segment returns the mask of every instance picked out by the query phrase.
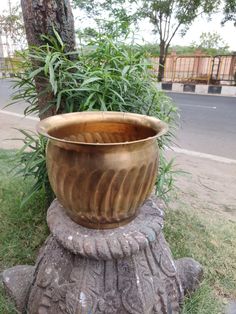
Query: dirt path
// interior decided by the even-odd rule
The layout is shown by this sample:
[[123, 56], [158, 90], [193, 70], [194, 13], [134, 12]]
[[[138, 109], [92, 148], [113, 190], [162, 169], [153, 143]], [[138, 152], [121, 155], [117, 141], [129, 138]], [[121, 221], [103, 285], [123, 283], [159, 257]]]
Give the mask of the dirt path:
[[221, 162], [213, 161], [208, 159], [184, 155], [185, 154], [177, 154], [173, 152], [168, 152], [167, 154], [169, 158], [175, 158], [176, 160], [177, 167], [189, 173], [177, 177], [176, 185], [178, 188], [176, 192], [178, 201], [174, 200], [171, 203], [171, 207], [175, 208], [178, 205], [175, 203], [182, 204], [186, 207], [187, 206], [190, 210], [203, 213], [209, 213], [213, 215], [218, 215], [236, 222], [236, 164], [228, 164]]

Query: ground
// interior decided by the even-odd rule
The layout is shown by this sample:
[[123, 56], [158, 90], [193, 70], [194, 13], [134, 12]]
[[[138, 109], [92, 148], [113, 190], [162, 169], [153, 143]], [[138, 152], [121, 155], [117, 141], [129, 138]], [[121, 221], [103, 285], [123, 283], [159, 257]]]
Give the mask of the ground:
[[227, 163], [219, 162], [204, 158], [198, 157], [188, 156], [184, 154], [177, 154], [173, 152], [168, 152], [168, 158], [175, 158], [176, 166], [187, 173], [176, 177], [176, 183], [178, 199], [178, 202], [172, 201], [170, 205], [172, 209], [179, 206], [179, 203], [188, 204], [189, 210], [195, 213], [207, 214], [216, 216], [220, 219], [225, 219], [236, 223], [236, 163]]
[[[191, 256], [203, 264], [205, 272], [205, 280], [200, 290], [190, 299], [185, 303], [183, 314], [219, 314], [222, 302], [226, 304], [231, 300], [236, 300], [236, 253], [235, 249], [236, 243], [236, 164], [235, 155], [236, 149], [234, 137], [235, 131], [235, 124], [233, 103], [230, 99], [228, 106], [233, 110], [230, 119], [230, 128], [224, 127], [225, 135], [218, 139], [217, 135], [219, 130], [212, 124], [215, 136], [208, 131], [207, 136], [215, 139], [214, 144], [207, 146], [208, 140], [201, 141], [202, 130], [198, 131], [197, 123], [194, 130], [187, 130], [181, 140], [188, 146], [185, 152], [167, 151], [168, 158], [174, 158], [178, 169], [182, 169], [185, 173], [176, 177], [176, 191], [172, 196], [166, 212], [165, 235], [176, 258], [186, 256]], [[3, 227], [0, 242], [0, 255], [2, 259], [0, 263], [0, 270], [18, 263], [26, 262], [28, 258], [33, 262], [37, 250], [42, 240], [38, 241], [37, 235], [31, 249], [28, 245], [29, 234], [35, 235], [31, 222], [32, 217], [28, 217], [26, 226], [19, 228], [18, 223], [20, 216], [25, 221], [24, 215], [25, 211], [20, 212], [17, 207], [24, 187], [19, 181], [13, 184], [7, 173], [0, 169], [1, 181], [7, 180], [7, 187], [2, 186], [0, 192], [4, 191], [0, 199], [2, 211], [5, 211], [1, 222]], [[0, 148], [6, 149], [22, 147], [21, 141], [8, 140], [15, 137], [19, 137], [19, 132], [13, 128], [25, 128], [34, 130], [37, 122], [34, 118], [22, 119], [22, 106], [16, 108], [12, 113], [0, 111], [0, 123], [2, 131], [0, 135]], [[203, 112], [199, 114], [199, 121], [204, 122], [199, 129], [206, 128], [205, 134], [209, 125], [205, 119], [213, 119], [216, 113], [215, 109], [201, 108]], [[191, 156], [189, 149], [195, 150], [199, 147], [203, 147], [203, 153], [217, 154], [217, 146], [223, 159], [216, 156], [196, 154]], [[0, 313], [6, 314], [15, 313], [14, 310], [10, 311], [10, 306], [2, 303], [4, 298], [0, 296]], [[196, 109], [193, 104], [186, 102], [188, 110], [189, 118], [194, 119]], [[26, 209], [35, 215], [39, 209], [37, 199]], [[219, 97], [216, 106], [221, 108], [214, 118], [218, 120], [223, 113], [221, 106], [224, 98]], [[9, 161], [3, 158], [4, 167], [9, 167]], [[15, 231], [20, 242], [13, 240]], [[26, 242], [29, 250], [21, 251]], [[46, 227], [41, 225], [37, 219], [39, 230]], [[190, 140], [196, 135], [199, 141]], [[10, 195], [15, 194], [12, 203]], [[4, 151], [1, 156], [9, 156]], [[14, 206], [16, 212], [10, 211]], [[228, 135], [232, 137], [228, 140]], [[6, 230], [12, 231], [7, 233]]]
[[[222, 164], [207, 160], [173, 154], [183, 169], [189, 171], [189, 174], [178, 176], [176, 183], [177, 189], [165, 213], [166, 217], [164, 233], [173, 253], [176, 259], [185, 256], [192, 257], [200, 262], [204, 266], [205, 279], [197, 293], [186, 301], [184, 305], [183, 314], [221, 314], [222, 301], [225, 305], [232, 300], [236, 299], [236, 223], [234, 213], [225, 211], [220, 204], [230, 206], [234, 203], [234, 194], [230, 195], [225, 203], [220, 199], [220, 195], [224, 195], [223, 185], [228, 184], [222, 180], [222, 176], [226, 170], [230, 179], [234, 183], [234, 176], [229, 174], [233, 171], [232, 165]], [[34, 263], [39, 248], [48, 234], [44, 217], [46, 213], [40, 194], [23, 208], [19, 208], [20, 198], [30, 185], [30, 182], [24, 182], [9, 175], [9, 170], [12, 166], [11, 157], [15, 155], [14, 151], [0, 150], [0, 189], [1, 207], [0, 216], [1, 220], [0, 237], [0, 271], [14, 265], [21, 264]], [[5, 296], [0, 294], [0, 313], [7, 314], [16, 314], [11, 304], [5, 301]], [[214, 189], [208, 189], [209, 180], [214, 183]], [[197, 171], [203, 162], [207, 167], [201, 171]], [[218, 174], [212, 174], [213, 167], [217, 168]], [[219, 192], [219, 198], [216, 200], [216, 188]], [[199, 193], [195, 192], [197, 187]], [[214, 201], [218, 207], [213, 205]]]
[[[168, 158], [175, 158], [177, 165], [177, 169], [181, 168], [185, 173], [176, 177], [176, 189], [170, 200], [166, 214], [166, 237], [176, 258], [184, 256], [191, 256], [200, 262], [204, 266], [206, 280], [200, 292], [200, 296], [195, 296], [201, 299], [201, 292], [206, 295], [211, 295], [208, 284], [213, 288], [213, 294], [222, 301], [228, 307], [233, 309], [229, 313], [236, 314], [236, 306], [230, 303], [236, 299], [236, 250], [235, 252], [236, 241], [236, 163], [226, 163], [214, 161], [209, 159], [168, 152]], [[218, 301], [209, 300], [209, 304], [205, 304], [205, 297], [202, 308], [195, 311], [195, 304], [193, 307], [190, 298], [190, 306], [185, 313], [195, 313], [199, 314], [222, 313], [217, 307], [210, 310], [209, 305]]]

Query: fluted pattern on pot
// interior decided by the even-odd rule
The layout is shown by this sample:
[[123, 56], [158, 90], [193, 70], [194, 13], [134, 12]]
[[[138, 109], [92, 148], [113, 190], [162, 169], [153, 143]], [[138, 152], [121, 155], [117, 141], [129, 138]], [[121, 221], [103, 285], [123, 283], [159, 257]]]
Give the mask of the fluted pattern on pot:
[[108, 169], [104, 171], [100, 169], [93, 170], [89, 173], [83, 169], [69, 168], [66, 164], [59, 166], [54, 162], [48, 164], [49, 177], [51, 178], [51, 184], [54, 191], [62, 205], [67, 208], [72, 219], [76, 220], [79, 224], [108, 224], [132, 219], [136, 214], [137, 207], [141, 205], [150, 193], [154, 186], [157, 170], [157, 160], [136, 167], [132, 167], [128, 169], [121, 169], [117, 171], [114, 169]]
[[138, 213], [138, 208], [150, 194], [154, 186], [157, 174], [159, 151], [156, 139], [167, 131], [166, 124], [155, 118], [132, 113], [114, 112], [80, 112], [53, 116], [41, 121], [38, 126], [38, 132], [49, 139], [46, 154], [48, 174], [52, 189], [70, 217], [77, 223], [90, 228], [104, 229], [118, 227], [131, 221]]
[[[65, 140], [78, 142], [93, 143], [120, 143], [129, 142], [137, 140], [137, 136], [134, 134], [126, 134], [117, 132], [117, 133], [97, 132], [92, 133], [90, 132], [82, 132], [84, 133], [75, 134], [64, 137]], [[143, 137], [139, 137], [140, 140]]]

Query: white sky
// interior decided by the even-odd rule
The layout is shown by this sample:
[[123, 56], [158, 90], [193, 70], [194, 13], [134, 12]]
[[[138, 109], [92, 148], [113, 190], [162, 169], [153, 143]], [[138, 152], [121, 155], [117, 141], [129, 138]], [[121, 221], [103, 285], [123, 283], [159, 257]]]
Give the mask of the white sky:
[[[200, 17], [195, 20], [184, 37], [181, 37], [179, 33], [174, 37], [172, 41], [172, 45], [189, 45], [194, 41], [198, 42], [198, 40], [202, 32], [215, 32], [219, 33], [225, 42], [229, 45], [230, 49], [236, 51], [236, 29], [232, 22], [227, 22], [222, 28], [221, 23], [222, 18], [223, 20], [223, 13], [218, 13], [213, 15], [209, 22], [206, 17]], [[155, 37], [151, 34], [152, 26], [144, 23], [143, 31], [145, 35], [145, 39], [150, 41], [154, 41]]]
[[[228, 22], [223, 28], [220, 23], [223, 17], [222, 13], [213, 14], [210, 22], [206, 18], [200, 17], [196, 19], [184, 37], [181, 37], [178, 33], [174, 38], [171, 45], [189, 45], [194, 41], [198, 42], [199, 37], [202, 32], [214, 32], [214, 31], [218, 32], [227, 44], [229, 45], [230, 49], [236, 51], [236, 29], [232, 22]], [[155, 42], [155, 36], [151, 33], [152, 27], [149, 23], [142, 23], [142, 30], [139, 32], [138, 37], [143, 38], [148, 42]], [[3, 10], [8, 8], [8, 0], [1, 0], [0, 7], [0, 15]], [[19, 3], [19, 0], [11, 0], [12, 3]], [[74, 15], [76, 18], [76, 11]]]

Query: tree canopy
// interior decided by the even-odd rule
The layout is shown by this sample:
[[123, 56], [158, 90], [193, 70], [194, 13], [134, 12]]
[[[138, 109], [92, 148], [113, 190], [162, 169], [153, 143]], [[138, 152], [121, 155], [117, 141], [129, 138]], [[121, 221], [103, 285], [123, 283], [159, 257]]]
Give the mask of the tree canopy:
[[11, 55], [12, 51], [10, 51], [10, 46], [12, 45], [18, 49], [23, 49], [26, 45], [26, 41], [22, 13], [19, 5], [14, 5], [16, 6], [10, 6], [9, 10], [10, 12], [6, 10], [4, 10], [0, 16], [0, 29], [1, 35], [5, 35], [7, 48], [9, 57]]
[[236, 0], [225, 0], [224, 11], [224, 18], [222, 22], [223, 26], [226, 22], [230, 21], [234, 22], [234, 26], [236, 26]]
[[[211, 14], [217, 7], [221, 0], [199, 0], [195, 1], [185, 0], [164, 0], [160, 1], [156, 0], [139, 0], [135, 1], [127, 0], [106, 0], [102, 1], [98, 0], [74, 0], [75, 5], [87, 11], [90, 16], [92, 15], [98, 17], [105, 9], [110, 19], [110, 24], [112, 24], [112, 19], [121, 21], [121, 25], [126, 22], [126, 26], [141, 20], [141, 19], [148, 20], [152, 25], [152, 31], [156, 34], [159, 41], [160, 50], [159, 67], [158, 79], [161, 80], [163, 76], [166, 58], [170, 44], [177, 32], [180, 32], [183, 36], [197, 16], [204, 14]], [[107, 22], [104, 24], [108, 25]]]
[[218, 54], [222, 54], [229, 53], [229, 47], [227, 44], [220, 35], [219, 33], [215, 32], [212, 33], [208, 32], [203, 32], [200, 36], [199, 42], [193, 42], [192, 45], [195, 48], [199, 48], [203, 50], [207, 53], [213, 55]]

